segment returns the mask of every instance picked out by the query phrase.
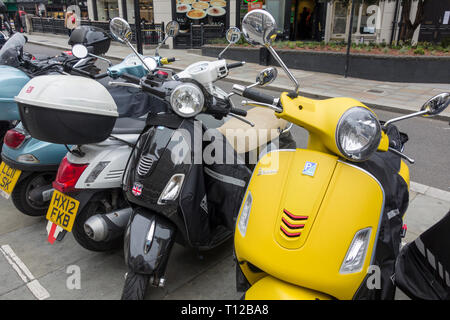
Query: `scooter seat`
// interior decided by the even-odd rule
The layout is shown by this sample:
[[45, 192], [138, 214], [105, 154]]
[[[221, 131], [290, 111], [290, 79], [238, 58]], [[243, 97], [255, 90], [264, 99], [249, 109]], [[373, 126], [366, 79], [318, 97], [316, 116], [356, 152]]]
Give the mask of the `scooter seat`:
[[146, 125], [145, 118], [118, 118], [112, 131], [112, 134], [140, 134]]
[[252, 126], [237, 119], [233, 118], [226, 122], [220, 127], [218, 129], [225, 137], [238, 154], [243, 154], [252, 151], [265, 145], [279, 136], [280, 132], [287, 128], [288, 122], [275, 116], [273, 110], [262, 108], [258, 106], [247, 111], [247, 116], [244, 118], [255, 124]]

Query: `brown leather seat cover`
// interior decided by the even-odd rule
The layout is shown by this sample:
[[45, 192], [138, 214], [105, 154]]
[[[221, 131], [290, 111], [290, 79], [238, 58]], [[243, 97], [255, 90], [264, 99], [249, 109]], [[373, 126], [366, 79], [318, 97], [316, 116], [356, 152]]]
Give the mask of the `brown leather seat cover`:
[[275, 116], [273, 110], [259, 107], [255, 107], [247, 111], [247, 115], [245, 118], [254, 124], [254, 127], [237, 119], [233, 118], [223, 124], [223, 125], [217, 129], [226, 137], [228, 141], [238, 154], [243, 154], [265, 145], [272, 140], [277, 138], [282, 130], [286, 129], [288, 122]]

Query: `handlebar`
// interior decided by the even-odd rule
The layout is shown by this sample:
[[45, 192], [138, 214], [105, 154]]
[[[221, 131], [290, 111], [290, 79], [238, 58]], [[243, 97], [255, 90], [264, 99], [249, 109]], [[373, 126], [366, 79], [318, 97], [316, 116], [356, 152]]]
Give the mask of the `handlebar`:
[[241, 116], [246, 117], [247, 115], [247, 111], [242, 109], [236, 108], [232, 108], [230, 111], [230, 113]]
[[245, 61], [243, 61], [235, 63], [227, 64], [227, 69], [231, 69], [243, 66], [245, 65]]
[[172, 58], [162, 58], [161, 60], [161, 64], [166, 65], [164, 64], [169, 64], [176, 61], [176, 58], [174, 57], [170, 57]]
[[142, 90], [154, 95], [155, 95], [161, 98], [165, 98], [166, 94], [165, 92], [156, 89], [142, 82], [140, 78], [127, 73], [124, 73], [120, 76], [127, 81], [141, 86]]
[[270, 95], [263, 93], [256, 89], [251, 88], [247, 88], [242, 92], [242, 96], [244, 97], [255, 101], [264, 103], [272, 105], [276, 105], [277, 103], [277, 99]]

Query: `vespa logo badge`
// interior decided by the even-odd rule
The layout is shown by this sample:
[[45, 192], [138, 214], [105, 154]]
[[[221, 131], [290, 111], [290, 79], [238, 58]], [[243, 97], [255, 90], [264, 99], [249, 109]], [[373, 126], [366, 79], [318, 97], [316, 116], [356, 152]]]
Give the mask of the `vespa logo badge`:
[[132, 192], [134, 196], [140, 196], [142, 193], [143, 185], [139, 183], [135, 183], [132, 189]]
[[31, 93], [33, 91], [34, 87], [35, 86], [29, 86], [26, 91], [27, 94]]
[[317, 167], [317, 163], [315, 163], [307, 161], [305, 164], [304, 168], [302, 172], [303, 175], [307, 175], [312, 177], [316, 174], [315, 173]]

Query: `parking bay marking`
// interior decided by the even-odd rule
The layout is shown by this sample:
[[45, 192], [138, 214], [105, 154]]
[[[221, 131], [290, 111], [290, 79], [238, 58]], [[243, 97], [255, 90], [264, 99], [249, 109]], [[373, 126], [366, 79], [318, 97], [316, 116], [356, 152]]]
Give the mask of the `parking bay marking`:
[[9, 245], [3, 245], [0, 247], [0, 251], [5, 257], [8, 262], [17, 273], [27, 286], [31, 292], [38, 300], [42, 300], [46, 299], [50, 297], [50, 295], [46, 289], [41, 285], [37, 279], [35, 278], [27, 267], [14, 252]]

